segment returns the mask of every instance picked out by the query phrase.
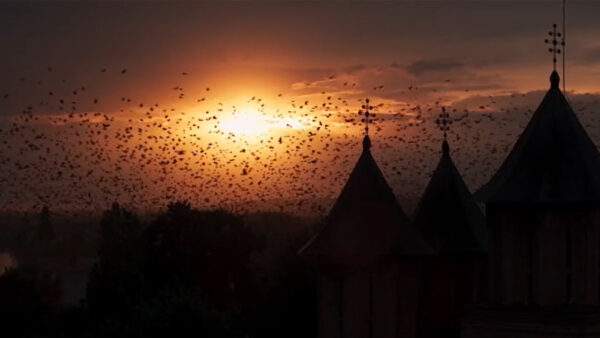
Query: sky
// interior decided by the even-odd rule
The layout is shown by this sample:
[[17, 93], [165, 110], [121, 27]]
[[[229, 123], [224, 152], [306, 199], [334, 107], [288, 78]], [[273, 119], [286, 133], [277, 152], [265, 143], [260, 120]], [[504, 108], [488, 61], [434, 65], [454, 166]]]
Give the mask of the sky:
[[[236, 2], [0, 2], [0, 45], [0, 142], [0, 209], [37, 208], [48, 203], [56, 208], [106, 208], [114, 199], [132, 208], [159, 208], [172, 199], [187, 199], [199, 207], [222, 207], [243, 210], [271, 207], [278, 209], [325, 212], [341, 189], [359, 154], [363, 131], [357, 111], [368, 96], [378, 117], [370, 131], [374, 155], [402, 204], [415, 204], [438, 160], [441, 135], [433, 122], [444, 105], [454, 120], [449, 137], [455, 160], [472, 192], [488, 180], [512, 146], [548, 87], [553, 58], [544, 42], [554, 22], [562, 32], [562, 1], [413, 1], [373, 2], [319, 1]], [[562, 74], [561, 56], [558, 65], [577, 115], [598, 145], [600, 128], [595, 114], [600, 84], [599, 2], [567, 1], [567, 75]]]

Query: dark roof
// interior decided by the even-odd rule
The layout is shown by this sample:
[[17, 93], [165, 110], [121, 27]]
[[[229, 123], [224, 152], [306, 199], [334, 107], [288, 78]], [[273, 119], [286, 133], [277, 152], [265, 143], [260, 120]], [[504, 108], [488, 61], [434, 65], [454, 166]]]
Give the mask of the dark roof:
[[303, 255], [313, 256], [333, 262], [349, 265], [358, 265], [373, 262], [386, 256], [432, 254], [432, 250], [417, 231], [411, 226], [407, 217], [399, 205], [392, 191], [370, 153], [370, 141], [367, 135], [363, 141], [363, 151], [348, 180], [326, 219], [324, 226], [316, 236], [299, 252]]
[[448, 143], [444, 140], [442, 148], [442, 156], [424, 193], [416, 210], [413, 223], [416, 229], [420, 231], [428, 242], [438, 253], [487, 252], [487, 231], [483, 214], [475, 202], [450, 156]]
[[553, 204], [600, 203], [600, 154], [580, 123], [559, 87], [560, 78], [554, 70], [550, 78], [552, 85], [509, 155], [491, 180], [476, 193], [476, 199], [490, 203], [523, 204]]

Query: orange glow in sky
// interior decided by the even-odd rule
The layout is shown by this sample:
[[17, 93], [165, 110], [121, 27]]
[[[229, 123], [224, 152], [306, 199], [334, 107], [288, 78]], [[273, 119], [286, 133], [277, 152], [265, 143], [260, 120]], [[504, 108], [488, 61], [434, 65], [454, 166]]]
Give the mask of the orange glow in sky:
[[[443, 105], [455, 121], [448, 135], [456, 164], [473, 191], [490, 176], [513, 144], [548, 87], [552, 60], [543, 41], [553, 22], [560, 23], [560, 2], [455, 1], [419, 2], [284, 2], [91, 3], [85, 7], [75, 3], [3, 4], [0, 11], [1, 45], [11, 52], [0, 54], [0, 187], [0, 209], [7, 205], [41, 204], [72, 205], [102, 209], [117, 199], [123, 205], [155, 208], [175, 199], [187, 199], [201, 207], [223, 207], [292, 201], [300, 210], [308, 209], [300, 201], [314, 201], [322, 207], [338, 194], [360, 152], [363, 129], [357, 110], [367, 96], [376, 107], [377, 118], [370, 130], [374, 155], [398, 196], [419, 196], [440, 153], [440, 133], [433, 122]], [[597, 19], [600, 3], [572, 1], [570, 7], [567, 89], [579, 118], [595, 141], [600, 141], [600, 123], [595, 117], [600, 110], [600, 26]]]
[[302, 129], [303, 126], [300, 120], [292, 117], [280, 117], [266, 116], [265, 114], [249, 109], [245, 109], [240, 112], [234, 113], [229, 117], [222, 120], [219, 125], [220, 130], [237, 135], [253, 136], [262, 135], [264, 136], [277, 130], [289, 128], [294, 129]]

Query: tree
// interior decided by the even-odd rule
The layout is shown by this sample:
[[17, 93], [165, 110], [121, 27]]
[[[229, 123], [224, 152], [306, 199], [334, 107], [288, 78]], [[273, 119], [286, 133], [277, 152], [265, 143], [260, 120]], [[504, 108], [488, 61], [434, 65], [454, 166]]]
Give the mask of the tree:
[[109, 210], [105, 211], [100, 224], [100, 238], [98, 262], [93, 266], [88, 281], [87, 290], [87, 304], [93, 316], [122, 316], [131, 312], [133, 307], [137, 305], [144, 296], [144, 278], [142, 272], [142, 260], [139, 242], [140, 222], [134, 214], [122, 208], [115, 202]]
[[50, 211], [48, 206], [43, 206], [40, 213], [39, 217], [38, 232], [37, 230], [38, 239], [43, 240], [53, 240], [55, 237], [55, 233], [53, 225], [51, 221], [51, 216]]
[[247, 266], [250, 255], [259, 243], [240, 218], [224, 211], [200, 211], [193, 209], [185, 202], [170, 203], [165, 213], [159, 216], [149, 227], [142, 231], [138, 220], [134, 215], [116, 205], [104, 213], [100, 230], [101, 236], [98, 262], [91, 271], [87, 291], [88, 307], [96, 324], [92, 330], [95, 336], [111, 336], [115, 337], [142, 336], [146, 337], [181, 336], [233, 337], [241, 326], [236, 305], [243, 297], [252, 284], [252, 276]]
[[252, 252], [260, 249], [264, 244], [261, 239], [247, 228], [241, 218], [223, 210], [203, 211], [192, 209], [187, 202], [169, 203], [166, 213], [160, 216], [149, 227], [144, 234], [147, 256], [150, 260], [147, 266], [154, 282], [164, 285], [176, 280], [201, 291], [218, 303], [238, 301], [253, 294], [252, 289], [253, 275], [247, 266]]
[[31, 267], [21, 266], [8, 269], [0, 276], [0, 321], [3, 333], [12, 337], [31, 337], [47, 331], [53, 323], [59, 307], [61, 294], [60, 281], [55, 274], [42, 272]]
[[[312, 235], [312, 231], [304, 231], [290, 236], [283, 240], [284, 250], [277, 254], [277, 258], [273, 268], [273, 272], [269, 274], [264, 282], [265, 294], [256, 307], [247, 311], [248, 321], [248, 327], [253, 336], [266, 338], [283, 336], [291, 338], [312, 337], [317, 336], [317, 294], [316, 267], [313, 261], [299, 257], [298, 249], [308, 241]], [[295, 330], [290, 330], [291, 326]]]

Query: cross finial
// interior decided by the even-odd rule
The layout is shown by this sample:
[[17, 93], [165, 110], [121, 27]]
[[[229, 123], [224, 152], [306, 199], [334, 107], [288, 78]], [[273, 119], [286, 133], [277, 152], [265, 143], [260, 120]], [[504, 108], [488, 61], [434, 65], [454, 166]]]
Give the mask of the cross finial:
[[545, 43], [550, 45], [549, 50], [549, 52], [553, 54], [553, 70], [556, 71], [557, 55], [557, 54], [561, 54], [561, 48], [558, 46], [564, 46], [565, 43], [563, 38], [559, 44], [558, 38], [561, 38], [562, 34], [559, 32], [557, 32], [557, 25], [553, 23], [553, 30], [548, 33], [548, 35], [552, 38], [550, 39], [545, 39]]
[[440, 113], [438, 118], [437, 118], [435, 122], [438, 126], [438, 127], [443, 133], [444, 141], [446, 141], [447, 137], [447, 131], [449, 131], [450, 127], [450, 125], [452, 122], [449, 117], [449, 114], [446, 112], [445, 107], [442, 107], [442, 113]]
[[370, 102], [368, 98], [366, 98], [363, 105], [362, 105], [360, 110], [358, 112], [359, 115], [364, 116], [360, 121], [365, 123], [365, 129], [364, 127], [365, 135], [368, 136], [369, 128], [369, 123], [375, 118], [375, 114], [370, 112], [374, 107], [369, 105], [369, 101]]

